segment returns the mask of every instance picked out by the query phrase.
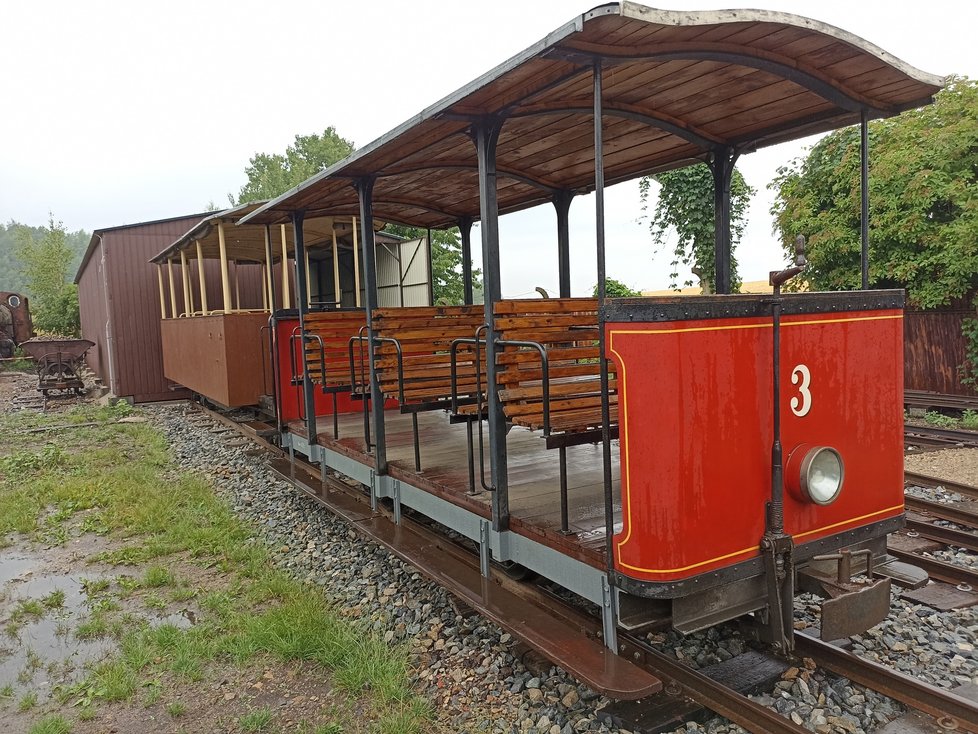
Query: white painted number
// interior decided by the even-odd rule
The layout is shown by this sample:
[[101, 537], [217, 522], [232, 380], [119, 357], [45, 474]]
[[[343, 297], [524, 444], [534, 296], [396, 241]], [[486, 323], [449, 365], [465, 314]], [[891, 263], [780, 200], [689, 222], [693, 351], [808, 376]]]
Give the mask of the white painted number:
[[804, 364], [799, 364], [793, 368], [791, 378], [792, 385], [798, 385], [799, 381], [802, 383], [798, 386], [799, 397], [792, 397], [790, 402], [791, 410], [796, 416], [803, 417], [807, 415], [811, 408], [811, 394], [809, 390], [810, 382], [811, 378], [809, 368]]

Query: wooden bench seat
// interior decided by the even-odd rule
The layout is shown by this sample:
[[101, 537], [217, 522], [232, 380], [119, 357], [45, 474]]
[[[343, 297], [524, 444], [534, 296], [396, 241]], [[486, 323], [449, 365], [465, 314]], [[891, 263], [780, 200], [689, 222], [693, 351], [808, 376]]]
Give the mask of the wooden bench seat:
[[[312, 312], [304, 316], [306, 338], [305, 343], [306, 363], [310, 379], [316, 384], [320, 385], [327, 391], [349, 391], [352, 387], [349, 354], [350, 339], [356, 337], [366, 324], [365, 310], [342, 311]], [[354, 358], [356, 369], [361, 370], [360, 355], [354, 349]], [[363, 370], [369, 369], [364, 359]]]
[[477, 366], [475, 345], [461, 344], [455, 351], [455, 398], [453, 402], [453, 386], [452, 343], [458, 339], [471, 339], [484, 321], [484, 306], [415, 307], [375, 309], [372, 314], [374, 337], [374, 363], [381, 392], [387, 397], [398, 399], [401, 412], [411, 413], [414, 432], [416, 470], [421, 470], [420, 451], [416, 412], [437, 409], [449, 409], [453, 404], [474, 402], [480, 387], [484, 391], [486, 384], [486, 368], [484, 351]]
[[[593, 433], [601, 427], [601, 393], [597, 307], [597, 299], [567, 298], [563, 299], [535, 299], [499, 302], [495, 308], [495, 324], [504, 347], [496, 358], [498, 395], [505, 415], [512, 423], [534, 430], [543, 430], [548, 438], [555, 434]], [[609, 396], [612, 407], [612, 422], [617, 425], [617, 383], [613, 366], [609, 366]], [[547, 387], [545, 400], [543, 359], [540, 350], [547, 355]], [[512, 342], [530, 342], [538, 347], [518, 346]]]
[[[513, 424], [543, 433], [548, 448], [558, 448], [560, 455], [560, 488], [561, 532], [569, 532], [566, 450], [570, 445], [600, 441], [604, 429], [599, 341], [598, 305], [596, 299], [564, 298], [505, 301], [495, 304], [494, 322], [499, 338], [495, 362], [497, 394], [507, 420]], [[609, 418], [607, 429], [617, 437], [618, 411], [617, 380], [613, 365], [609, 365], [608, 384]]]

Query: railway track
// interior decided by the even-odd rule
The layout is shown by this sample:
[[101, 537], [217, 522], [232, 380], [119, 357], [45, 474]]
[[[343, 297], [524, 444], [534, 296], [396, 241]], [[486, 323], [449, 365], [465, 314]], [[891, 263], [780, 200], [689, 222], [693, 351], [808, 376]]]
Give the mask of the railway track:
[[932, 426], [905, 425], [905, 445], [932, 447], [967, 447], [971, 448], [978, 447], [978, 432], [959, 429], [940, 428]]
[[[714, 712], [756, 734], [807, 734], [808, 730], [766, 706], [665, 654], [637, 635], [625, 633], [619, 636], [619, 654], [637, 663], [662, 681], [665, 690], [638, 704], [649, 706], [661, 705], [664, 697], [669, 705], [683, 700]], [[978, 703], [904, 675], [884, 666], [863, 659], [849, 652], [802, 634], [797, 636], [797, 654], [812, 659], [825, 669], [891, 697], [911, 708], [934, 717], [943, 729], [957, 728], [978, 734]], [[518, 582], [493, 568], [491, 586], [498, 585], [588, 636], [597, 638], [600, 634], [600, 619], [536, 585]], [[365, 494], [330, 475], [323, 477], [315, 466], [302, 463], [294, 485], [345, 518], [343, 507], [364, 503]], [[473, 573], [478, 573], [478, 558], [458, 543], [403, 514], [400, 526], [394, 526], [393, 512], [379, 504], [372, 518], [373, 528], [386, 523], [403, 535], [406, 530], [422, 538], [458, 563], [466, 564]], [[284, 453], [267, 439], [255, 422], [239, 423], [205, 407], [197, 406], [204, 414], [284, 458]], [[416, 559], [407, 559], [439, 584], [445, 581]], [[355, 522], [353, 526], [382, 542], [363, 522]], [[391, 548], [400, 557], [406, 556]]]

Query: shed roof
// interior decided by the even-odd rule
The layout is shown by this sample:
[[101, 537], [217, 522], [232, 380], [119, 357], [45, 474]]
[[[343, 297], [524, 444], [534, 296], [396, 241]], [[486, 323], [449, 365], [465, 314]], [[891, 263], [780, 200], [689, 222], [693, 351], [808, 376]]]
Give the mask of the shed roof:
[[198, 213], [141, 222], [101, 228], [94, 230], [91, 238], [74, 277], [73, 283], [78, 284], [100, 240], [104, 235], [137, 228], [147, 227], [174, 222], [185, 219], [201, 218], [207, 216], [207, 213]]
[[624, 2], [599, 6], [569, 22], [519, 54], [415, 116], [347, 158], [245, 216], [241, 222], [281, 222], [294, 210], [356, 214], [357, 196], [350, 179], [377, 175], [373, 198], [375, 216], [408, 225], [437, 228], [454, 225], [460, 217], [479, 218], [476, 150], [469, 135], [473, 120], [496, 114], [506, 119], [497, 147], [498, 199], [501, 214], [548, 202], [556, 190], [590, 191], [594, 181], [592, 64], [599, 59], [603, 67], [604, 175], [608, 184], [705, 160], [721, 145], [748, 151], [858, 122], [864, 109], [870, 117], [886, 117], [929, 102], [943, 84], [942, 78], [922, 72], [861, 38], [830, 25], [796, 15], [768, 10], [670, 11]]

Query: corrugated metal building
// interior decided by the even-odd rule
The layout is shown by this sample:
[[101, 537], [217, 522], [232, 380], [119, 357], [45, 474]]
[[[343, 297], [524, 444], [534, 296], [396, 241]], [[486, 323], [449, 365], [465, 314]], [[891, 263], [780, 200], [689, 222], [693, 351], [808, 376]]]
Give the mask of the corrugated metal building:
[[[96, 344], [87, 354], [88, 364], [116, 396], [129, 398], [136, 402], [182, 398], [189, 396], [184, 389], [174, 390], [163, 374], [157, 268], [149, 260], [209, 214], [202, 213], [173, 218], [100, 229], [94, 232], [75, 278], [78, 289], [82, 336]], [[243, 303], [261, 303], [260, 275], [242, 273], [241, 287]], [[217, 288], [220, 281], [219, 263], [208, 264], [207, 278]], [[177, 289], [182, 303], [182, 284], [178, 282]]]

